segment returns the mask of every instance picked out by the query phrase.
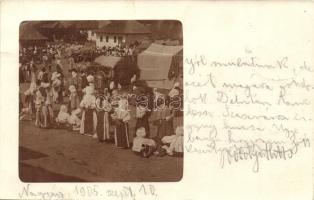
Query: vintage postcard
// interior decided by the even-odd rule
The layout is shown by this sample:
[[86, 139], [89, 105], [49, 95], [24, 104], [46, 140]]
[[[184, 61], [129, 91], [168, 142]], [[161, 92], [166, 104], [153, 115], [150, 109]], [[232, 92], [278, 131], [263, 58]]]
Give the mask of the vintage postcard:
[[314, 79], [314, 6], [312, 2], [186, 1], [30, 1], [0, 1], [0, 46], [1, 50], [0, 69], [1, 112], [0, 119], [0, 199], [27, 199], [60, 200], [64, 199], [111, 200], [205, 200], [209, 199], [238, 200], [309, 200], [313, 199], [313, 183]]
[[[19, 75], [20, 96], [19, 103], [19, 176], [22, 181], [31, 182], [83, 182], [87, 181], [114, 182], [142, 181], [147, 182], [161, 181], [165, 182], [179, 181], [183, 176], [183, 96], [182, 84], [183, 76], [183, 63], [182, 26], [180, 21], [168, 20], [104, 20], [100, 21], [25, 21], [20, 24]], [[158, 176], [164, 172], [169, 172], [162, 176]]]

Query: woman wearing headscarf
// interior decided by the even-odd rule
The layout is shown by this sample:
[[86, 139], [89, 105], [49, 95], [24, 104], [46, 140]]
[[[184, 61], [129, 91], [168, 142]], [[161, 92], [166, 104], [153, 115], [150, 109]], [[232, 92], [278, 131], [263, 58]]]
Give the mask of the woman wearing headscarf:
[[82, 109], [82, 119], [81, 123], [80, 132], [81, 134], [85, 134], [87, 135], [96, 137], [97, 116], [96, 113], [95, 109], [96, 107], [96, 98], [94, 94], [94, 88], [91, 86], [87, 86], [85, 89], [85, 94], [80, 104], [80, 108]]
[[112, 117], [115, 121], [115, 144], [117, 148], [128, 148], [130, 147], [129, 136], [129, 127], [128, 123], [130, 119], [130, 114], [128, 108], [128, 103], [126, 98], [124, 97], [119, 101], [119, 105], [115, 110], [113, 115], [112, 113]]
[[162, 98], [158, 98], [157, 103], [156, 116], [157, 120], [155, 121], [155, 125], [157, 125], [157, 135], [159, 138], [163, 138], [165, 136], [173, 135], [174, 131], [173, 126], [173, 121], [174, 113], [172, 109], [170, 104], [170, 100], [168, 96], [164, 99]]
[[135, 137], [137, 136], [135, 134], [138, 128], [143, 127], [145, 130], [145, 137], [149, 137], [150, 135], [149, 118], [149, 112], [147, 106], [149, 106], [142, 103], [138, 103], [136, 107], [136, 122], [134, 134], [134, 138]]
[[38, 122], [35, 124], [42, 128], [49, 128], [51, 127], [53, 123], [54, 115], [52, 108], [52, 94], [50, 85], [51, 84], [42, 82], [41, 85], [41, 87], [39, 89], [39, 98], [43, 98], [40, 100], [42, 101], [41, 105], [38, 109], [36, 113], [36, 121]]
[[61, 65], [57, 64], [56, 68], [58, 73], [59, 74], [60, 74], [59, 78], [61, 82], [60, 89], [58, 92], [58, 102], [61, 103], [63, 102], [63, 93], [65, 89], [64, 86], [64, 76], [63, 71]]
[[109, 113], [111, 110], [111, 105], [109, 101], [109, 96], [106, 96], [106, 94], [104, 94], [101, 99], [99, 96], [96, 100], [97, 121], [97, 127], [96, 129], [98, 140], [101, 142], [111, 139], [110, 138], [109, 130], [110, 132], [109, 125]]

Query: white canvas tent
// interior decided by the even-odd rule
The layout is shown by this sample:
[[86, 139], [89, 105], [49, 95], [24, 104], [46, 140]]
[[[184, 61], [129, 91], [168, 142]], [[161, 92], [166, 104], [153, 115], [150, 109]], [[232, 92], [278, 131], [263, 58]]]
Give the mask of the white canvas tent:
[[138, 66], [140, 70], [140, 80], [146, 81], [149, 87], [153, 87], [167, 89], [171, 89], [176, 79], [169, 80], [168, 75], [170, 67], [174, 58], [178, 53], [182, 52], [183, 46], [169, 46], [153, 43], [144, 51], [138, 55]]

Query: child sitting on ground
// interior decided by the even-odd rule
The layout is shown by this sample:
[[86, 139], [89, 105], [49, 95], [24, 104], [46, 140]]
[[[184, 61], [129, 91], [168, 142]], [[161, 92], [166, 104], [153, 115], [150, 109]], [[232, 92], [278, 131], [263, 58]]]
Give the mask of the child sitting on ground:
[[183, 145], [184, 141], [183, 134], [183, 128], [182, 126], [178, 126], [176, 129], [176, 134], [174, 135], [169, 136], [165, 136], [162, 138], [162, 142], [165, 144], [169, 144], [169, 148], [168, 146], [162, 146], [167, 149], [167, 154], [171, 156], [175, 155], [176, 156], [183, 156]]
[[81, 110], [82, 109], [78, 108], [76, 109], [71, 112], [71, 116], [69, 117], [68, 122], [70, 126], [70, 130], [73, 131], [78, 131], [80, 130], [81, 120], [79, 117], [80, 112], [81, 114]]
[[68, 112], [67, 106], [65, 105], [61, 105], [60, 108], [60, 110], [56, 119], [57, 127], [62, 128], [66, 128], [67, 126], [68, 120], [70, 116]]
[[132, 149], [136, 154], [141, 156], [147, 158], [154, 152], [156, 144], [155, 145], [155, 141], [151, 139], [145, 138], [146, 134], [145, 129], [144, 127], [139, 127], [136, 132], [136, 136], [133, 140], [133, 144]]

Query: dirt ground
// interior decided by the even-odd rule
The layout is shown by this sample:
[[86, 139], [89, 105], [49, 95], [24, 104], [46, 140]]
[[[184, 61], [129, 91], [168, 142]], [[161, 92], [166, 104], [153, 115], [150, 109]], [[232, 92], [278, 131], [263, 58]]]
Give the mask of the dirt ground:
[[20, 167], [19, 171], [20, 179], [27, 182], [72, 181], [76, 182], [89, 181], [111, 182], [116, 181], [146, 181], [150, 182], [159, 181], [180, 181], [183, 171], [183, 158], [166, 156], [164, 157], [158, 157], [142, 158], [136, 155], [129, 149], [116, 149], [113, 143], [101, 143], [91, 137], [70, 132], [66, 130], [54, 129], [39, 129], [34, 126], [32, 122], [24, 121], [20, 123], [20, 134], [19, 155]]

